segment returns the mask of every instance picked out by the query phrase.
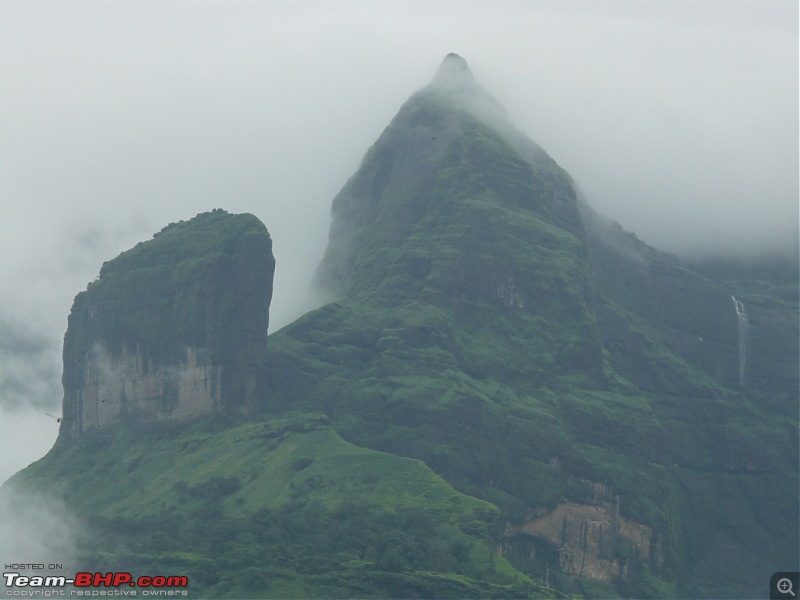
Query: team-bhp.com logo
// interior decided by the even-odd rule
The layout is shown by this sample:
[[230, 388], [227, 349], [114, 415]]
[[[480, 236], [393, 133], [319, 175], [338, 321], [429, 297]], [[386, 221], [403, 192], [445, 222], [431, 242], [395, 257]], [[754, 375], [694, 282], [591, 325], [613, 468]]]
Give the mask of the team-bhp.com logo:
[[7, 594], [9, 589], [23, 588], [32, 593], [23, 595], [36, 596], [35, 589], [48, 589], [52, 590], [72, 586], [82, 589], [70, 590], [70, 595], [90, 596], [109, 595], [136, 595], [135, 591], [112, 594], [110, 590], [104, 593], [94, 588], [143, 588], [142, 595], [160, 596], [165, 595], [174, 596], [187, 594], [185, 589], [188, 585], [188, 578], [184, 576], [142, 576], [135, 578], [128, 572], [113, 572], [103, 573], [79, 572], [74, 577], [54, 576], [23, 575], [17, 572], [4, 572], [3, 576]]

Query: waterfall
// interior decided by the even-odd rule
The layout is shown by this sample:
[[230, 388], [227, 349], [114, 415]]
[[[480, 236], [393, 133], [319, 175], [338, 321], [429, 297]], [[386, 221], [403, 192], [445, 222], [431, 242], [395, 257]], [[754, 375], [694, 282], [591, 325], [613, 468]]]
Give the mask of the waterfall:
[[739, 379], [740, 386], [745, 384], [747, 346], [750, 330], [750, 326], [746, 311], [742, 302], [733, 296], [731, 296], [735, 309], [737, 321], [738, 345]]

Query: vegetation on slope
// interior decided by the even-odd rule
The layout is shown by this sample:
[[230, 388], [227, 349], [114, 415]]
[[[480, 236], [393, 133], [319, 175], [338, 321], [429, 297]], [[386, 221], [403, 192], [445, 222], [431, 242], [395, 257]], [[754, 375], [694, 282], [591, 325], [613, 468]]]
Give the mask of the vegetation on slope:
[[500, 514], [495, 505], [459, 494], [421, 462], [353, 446], [337, 435], [323, 416], [305, 415], [249, 422], [199, 422], [187, 430], [162, 426], [146, 430], [122, 427], [93, 432], [59, 448], [15, 479], [19, 490], [47, 487], [75, 509], [87, 529], [79, 561], [88, 571], [125, 569], [138, 574], [169, 571], [188, 575], [192, 597], [376, 596], [473, 597], [557, 597], [556, 593], [537, 586], [492, 551]]
[[182, 350], [187, 346], [206, 348], [215, 363], [255, 359], [242, 355], [252, 351], [247, 340], [259, 335], [262, 343], [255, 348], [256, 357], [262, 350], [266, 335], [274, 265], [270, 236], [262, 223], [253, 215], [233, 215], [219, 209], [184, 221], [168, 225], [147, 242], [143, 242], [102, 265], [98, 278], [75, 298], [65, 343], [65, 379], [71, 382], [73, 371], [80, 370], [85, 356], [100, 338], [111, 354], [142, 351], [157, 363], [179, 364]]

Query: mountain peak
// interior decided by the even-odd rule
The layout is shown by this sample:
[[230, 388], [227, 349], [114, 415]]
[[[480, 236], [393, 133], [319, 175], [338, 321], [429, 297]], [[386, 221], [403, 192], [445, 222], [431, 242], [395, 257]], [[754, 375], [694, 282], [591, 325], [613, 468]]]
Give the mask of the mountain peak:
[[456, 53], [449, 53], [445, 57], [440, 66], [434, 79], [433, 84], [437, 86], [452, 90], [464, 89], [474, 85], [474, 77], [465, 59]]

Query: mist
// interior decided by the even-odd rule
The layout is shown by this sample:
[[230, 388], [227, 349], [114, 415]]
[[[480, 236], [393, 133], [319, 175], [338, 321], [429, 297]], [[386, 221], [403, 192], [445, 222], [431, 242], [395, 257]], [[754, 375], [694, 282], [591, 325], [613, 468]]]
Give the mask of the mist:
[[[18, 564], [22, 568], [4, 568], [4, 572], [14, 572], [29, 576], [39, 576], [58, 575], [70, 577], [79, 569], [76, 563], [76, 546], [81, 536], [78, 521], [59, 501], [39, 495], [31, 495], [6, 484], [0, 494], [0, 563], [5, 566]], [[0, 590], [7, 589], [3, 578], [0, 582]], [[22, 565], [34, 566], [27, 569]]]
[[217, 207], [257, 215], [270, 231], [277, 263], [269, 331], [278, 330], [321, 301], [309, 294], [309, 283], [327, 242], [331, 201], [404, 101], [430, 81], [445, 54], [456, 51], [468, 61], [478, 83], [504, 107], [510, 121], [542, 147], [574, 177], [591, 206], [654, 246], [684, 256], [798, 255], [798, 6], [792, 1], [437, 3], [432, 6], [410, 3], [175, 2], [0, 2], [0, 215], [0, 282], [0, 425], [4, 462], [0, 480], [44, 454], [56, 438], [57, 426], [45, 413], [60, 415], [61, 348], [72, 298], [97, 276], [101, 264], [160, 230], [165, 225]]

